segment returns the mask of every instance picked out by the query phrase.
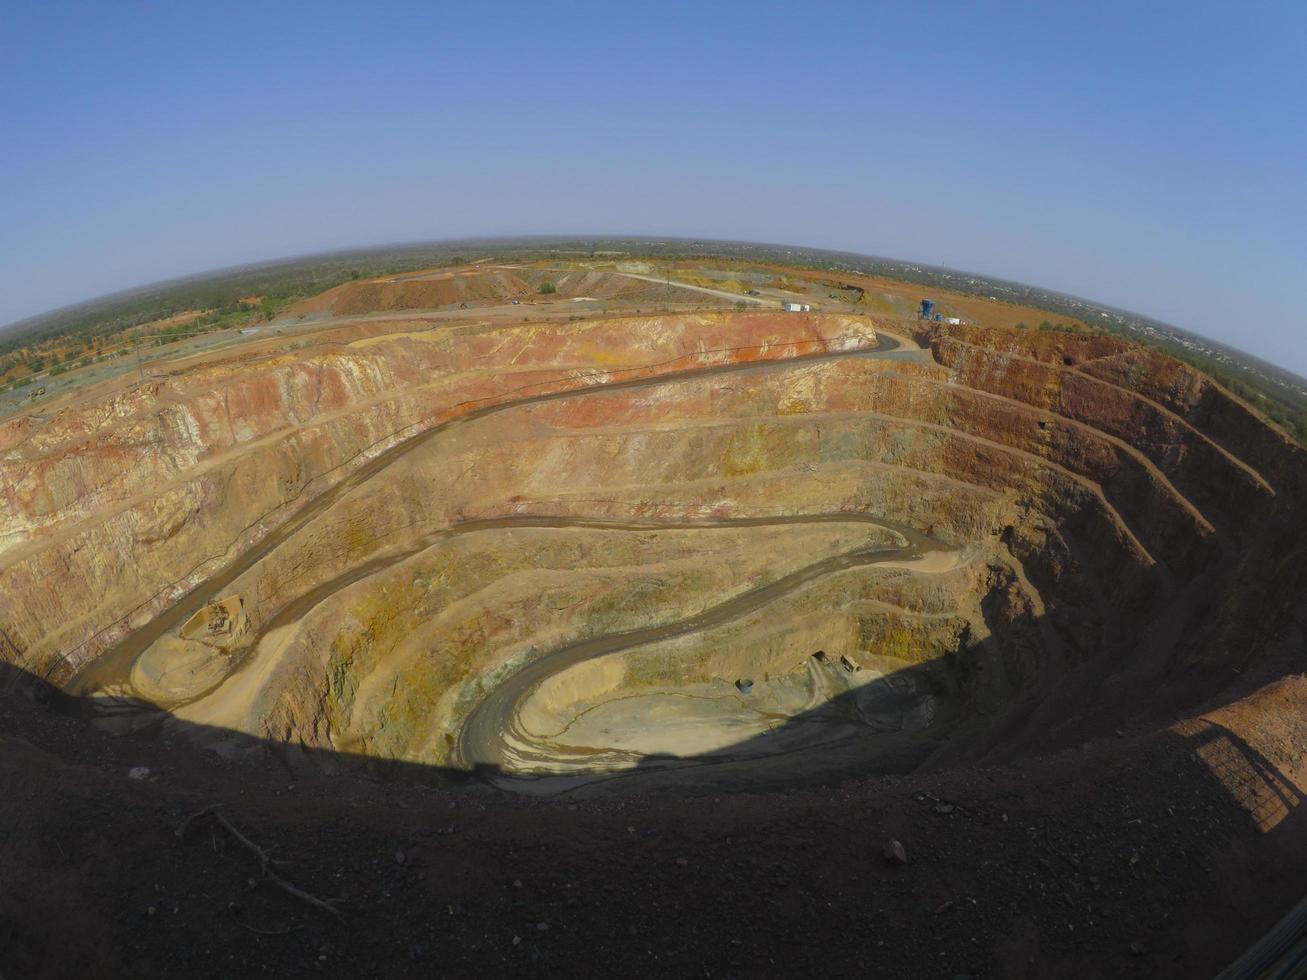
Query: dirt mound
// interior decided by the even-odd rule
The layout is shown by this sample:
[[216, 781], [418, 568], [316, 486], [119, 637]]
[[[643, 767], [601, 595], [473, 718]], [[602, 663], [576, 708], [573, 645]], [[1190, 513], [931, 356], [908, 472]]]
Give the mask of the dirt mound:
[[389, 278], [349, 282], [294, 305], [287, 312], [288, 316], [323, 314], [351, 316], [365, 313], [423, 309], [437, 309], [451, 305], [501, 303], [529, 298], [537, 292], [511, 270], [494, 268], [472, 267], [410, 274]]
[[731, 305], [730, 297], [713, 297], [668, 283], [607, 271], [538, 268], [478, 266], [414, 273], [389, 278], [349, 282], [292, 306], [286, 316], [355, 316], [368, 313], [504, 305], [515, 301], [521, 303], [556, 302], [562, 300], [597, 300], [633, 307], [642, 303], [678, 303], [704, 307]]

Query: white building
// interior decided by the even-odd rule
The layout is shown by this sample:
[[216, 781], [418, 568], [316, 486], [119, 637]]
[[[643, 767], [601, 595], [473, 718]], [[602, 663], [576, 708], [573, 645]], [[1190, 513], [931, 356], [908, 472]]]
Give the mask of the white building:
[[783, 310], [787, 312], [811, 312], [811, 305], [806, 304], [790, 301], [783, 302]]

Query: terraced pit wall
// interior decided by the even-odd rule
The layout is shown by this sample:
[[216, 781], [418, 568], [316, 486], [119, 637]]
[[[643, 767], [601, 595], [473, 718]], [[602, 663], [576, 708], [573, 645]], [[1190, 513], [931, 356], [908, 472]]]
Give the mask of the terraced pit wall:
[[[676, 622], [830, 555], [870, 546], [866, 525], [783, 526], [785, 516], [850, 514], [919, 529], [957, 558], [945, 571], [849, 568], [706, 640], [690, 636], [627, 658], [606, 691], [794, 672], [818, 649], [894, 671], [939, 662], [953, 697], [903, 766], [1017, 754], [1083, 736], [1142, 704], [1157, 720], [1220, 696], [1232, 674], [1284, 656], [1304, 629], [1291, 594], [1303, 585], [1302, 452], [1191, 369], [1108, 338], [931, 326], [916, 335], [935, 363], [874, 355], [874, 317], [710, 313], [532, 325], [439, 327], [397, 320], [327, 329], [300, 349], [234, 354], [101, 398], [69, 403], [48, 420], [18, 419], [0, 425], [0, 484], [15, 507], [0, 517], [0, 618], [10, 658], [35, 674], [103, 693], [150, 697], [184, 721], [377, 757], [446, 764], [467, 713], [506, 675], [553, 649], [598, 635]], [[239, 598], [240, 628], [204, 643], [184, 628], [211, 601]], [[741, 518], [776, 519], [751, 529], [695, 526]]]

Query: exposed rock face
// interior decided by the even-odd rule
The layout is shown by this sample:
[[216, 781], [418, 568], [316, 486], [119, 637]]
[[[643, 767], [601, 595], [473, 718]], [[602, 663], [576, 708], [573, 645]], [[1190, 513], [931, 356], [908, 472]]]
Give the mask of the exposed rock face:
[[404, 331], [368, 336], [368, 330], [321, 334], [307, 351], [238, 357], [129, 388], [108, 401], [70, 405], [47, 422], [25, 417], [0, 423], [0, 487], [15, 506], [0, 517], [4, 628], [31, 670], [59, 677], [77, 668], [295, 514], [307, 503], [404, 440], [487, 407], [534, 395], [753, 359], [775, 359], [820, 349], [859, 327], [850, 321], [800, 325], [777, 317], [751, 318], [752, 330], [724, 317], [690, 316], [479, 332], [473, 327]]
[[[0, 654], [34, 673], [83, 690], [146, 697], [185, 722], [388, 759], [564, 773], [628, 766], [657, 753], [736, 760], [817, 744], [832, 766], [896, 768], [1018, 754], [1104, 731], [1126, 716], [1165, 725], [1223, 694], [1236, 669], [1274, 671], [1304, 635], [1293, 592], [1305, 586], [1304, 453], [1211, 381], [1170, 360], [1111, 338], [932, 324], [918, 332], [919, 353], [877, 339], [902, 325], [856, 316], [703, 313], [551, 323], [443, 326], [398, 320], [332, 327], [187, 365], [162, 378], [69, 402], [50, 419], [0, 422], [0, 487], [13, 505], [0, 516]], [[385, 302], [348, 286], [323, 296], [321, 309], [401, 308], [452, 290], [538, 288], [501, 271], [493, 282], [436, 279], [394, 284]], [[478, 733], [496, 696], [512, 724], [491, 750]]]

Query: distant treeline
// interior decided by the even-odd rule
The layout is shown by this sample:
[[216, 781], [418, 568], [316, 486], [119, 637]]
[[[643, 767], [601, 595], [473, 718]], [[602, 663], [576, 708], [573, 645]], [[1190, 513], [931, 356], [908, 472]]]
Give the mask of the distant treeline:
[[[669, 260], [719, 258], [787, 265], [815, 270], [862, 273], [1034, 307], [1077, 320], [1106, 313], [1103, 324], [1092, 328], [1156, 347], [1208, 373], [1307, 444], [1307, 397], [1266, 379], [1266, 371], [1291, 380], [1293, 376], [1272, 366], [1254, 366], [1251, 359], [1229, 363], [1197, 354], [1182, 344], [1182, 332], [1163, 324], [1028, 285], [873, 256], [775, 245], [721, 241], [658, 240], [645, 238], [584, 239], [539, 237], [508, 239], [482, 239], [395, 246], [318, 255], [220, 271], [212, 274], [170, 281], [82, 303], [23, 321], [0, 331], [0, 357], [62, 339], [74, 346], [90, 346], [137, 326], [187, 311], [204, 310], [202, 317], [158, 332], [155, 336], [177, 335], [229, 326], [262, 316], [268, 318], [294, 301], [356, 278], [370, 278], [490, 257], [505, 261], [640, 257]], [[1039, 330], [1078, 330], [1069, 324], [1044, 321]], [[256, 296], [261, 298], [257, 308], [241, 300]]]
[[0, 355], [51, 340], [109, 335], [191, 310], [206, 310], [205, 317], [186, 325], [187, 333], [236, 314], [256, 313], [257, 309], [241, 300], [252, 295], [263, 298], [259, 310], [282, 307], [299, 298], [310, 296], [354, 278], [373, 277], [448, 263], [461, 257], [454, 248], [425, 246], [419, 247], [319, 256], [223, 271], [207, 276], [170, 281], [93, 300], [16, 323], [0, 332]]
[[1232, 372], [1226, 364], [1182, 350], [1166, 350], [1177, 358], [1195, 367], [1214, 378], [1219, 383], [1252, 405], [1295, 437], [1302, 445], [1307, 446], [1307, 397], [1298, 396], [1266, 384], [1254, 385], [1247, 382], [1245, 374]]

